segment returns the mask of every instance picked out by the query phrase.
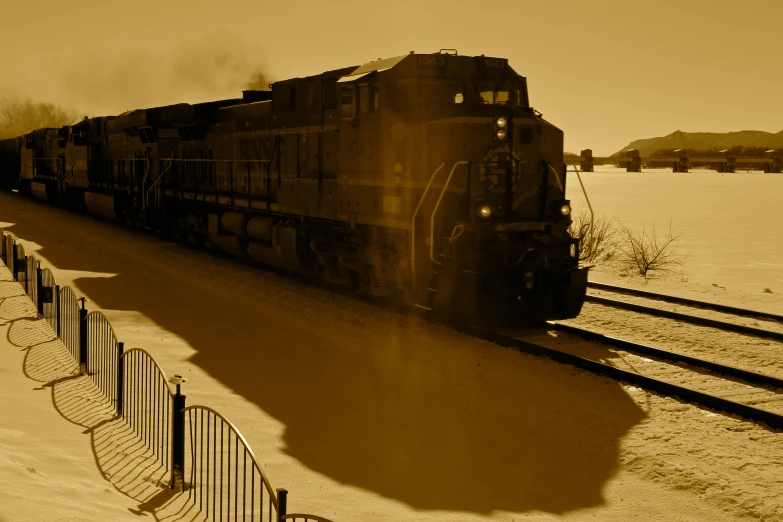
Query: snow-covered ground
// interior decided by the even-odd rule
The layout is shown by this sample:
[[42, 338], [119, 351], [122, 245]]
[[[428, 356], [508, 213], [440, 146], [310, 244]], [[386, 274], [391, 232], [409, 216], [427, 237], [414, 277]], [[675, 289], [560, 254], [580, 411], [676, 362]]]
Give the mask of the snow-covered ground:
[[115, 521], [136, 520], [141, 515], [177, 514], [184, 505], [184, 499], [159, 486], [164, 471], [147, 455], [148, 451], [106, 404], [89, 378], [79, 377], [75, 362], [45, 320], [37, 318], [36, 310], [20, 285], [12, 280], [10, 272], [0, 262], [0, 372], [2, 387], [0, 400], [0, 521]]
[[[687, 173], [673, 173], [666, 169], [647, 170], [641, 173], [629, 173], [613, 167], [596, 167], [596, 172], [580, 174], [594, 212], [638, 231], [643, 227], [651, 232], [653, 225], [660, 238], [664, 236], [669, 226], [681, 236], [677, 243], [678, 253], [685, 256], [684, 265], [675, 278], [660, 285], [677, 292], [695, 290], [739, 305], [757, 305], [763, 309], [783, 310], [783, 224], [780, 205], [783, 200], [783, 175], [756, 172], [727, 174], [697, 169]], [[569, 171], [567, 182], [567, 196], [571, 199], [575, 214], [588, 208], [577, 175]], [[604, 281], [608, 274], [595, 275]], [[764, 293], [769, 288], [773, 294]]]
[[[188, 404], [203, 404], [219, 410], [239, 427], [259, 456], [274, 487], [289, 489], [289, 510], [319, 514], [339, 522], [390, 521], [578, 521], [783, 519], [783, 435], [753, 425], [654, 395], [573, 368], [517, 353], [416, 319], [404, 317], [287, 278], [5, 194], [0, 194], [0, 225], [14, 232], [54, 273], [61, 285], [70, 285], [89, 298], [88, 309], [104, 311], [127, 348], [141, 346], [152, 353], [166, 372], [184, 374]], [[679, 280], [655, 282], [656, 288], [683, 294], [710, 292], [749, 297], [762, 310], [780, 306], [780, 293], [757, 295], [740, 285], [726, 290]], [[42, 471], [58, 464], [5, 433], [0, 440], [2, 452], [13, 451], [20, 466], [36, 458]], [[52, 416], [28, 415], [23, 426], [7, 428], [40, 437], [52, 430]], [[22, 415], [24, 398], [40, 391], [10, 397], [0, 392], [0, 406], [12, 423]], [[3, 371], [23, 375], [19, 361], [4, 359]], [[9, 501], [18, 514], [24, 501], [18, 495]], [[49, 519], [58, 521], [57, 502], [50, 503]], [[587, 185], [594, 208], [601, 192]], [[93, 481], [100, 482], [100, 465], [95, 466]], [[42, 494], [30, 484], [31, 499]], [[567, 342], [550, 335], [549, 342]], [[89, 434], [82, 442], [89, 452]], [[30, 390], [40, 385], [28, 379]]]

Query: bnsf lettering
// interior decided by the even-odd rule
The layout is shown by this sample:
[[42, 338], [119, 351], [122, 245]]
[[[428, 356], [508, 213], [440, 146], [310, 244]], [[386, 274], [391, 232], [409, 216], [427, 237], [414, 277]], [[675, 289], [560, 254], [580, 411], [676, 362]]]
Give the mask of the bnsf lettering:
[[372, 138], [365, 140], [350, 140], [348, 143], [348, 150], [349, 158], [354, 160], [359, 159], [365, 159], [369, 160], [373, 159], [374, 153], [374, 146]]

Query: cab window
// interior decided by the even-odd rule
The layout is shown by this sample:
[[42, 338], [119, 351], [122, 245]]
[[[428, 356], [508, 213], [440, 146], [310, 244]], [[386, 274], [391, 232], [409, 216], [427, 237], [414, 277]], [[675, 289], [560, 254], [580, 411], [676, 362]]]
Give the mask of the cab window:
[[359, 115], [367, 115], [370, 111], [370, 88], [369, 84], [359, 84]]
[[354, 102], [354, 86], [341, 86], [340, 96], [341, 104], [341, 117], [345, 119], [349, 119], [355, 117]]
[[479, 85], [477, 88], [478, 96], [477, 102], [487, 104], [509, 105], [520, 106], [522, 105], [521, 93], [519, 88], [512, 86]]

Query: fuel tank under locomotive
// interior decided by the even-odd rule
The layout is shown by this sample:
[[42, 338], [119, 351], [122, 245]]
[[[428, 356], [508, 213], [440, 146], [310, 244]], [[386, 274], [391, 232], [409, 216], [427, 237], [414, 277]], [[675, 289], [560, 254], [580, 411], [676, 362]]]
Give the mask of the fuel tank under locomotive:
[[219, 250], [242, 257], [248, 257], [256, 262], [303, 274], [309, 274], [309, 262], [314, 254], [309, 248], [307, 241], [296, 227], [286, 225], [282, 220], [265, 216], [250, 216], [237, 212], [226, 212], [221, 215], [214, 213], [207, 216], [208, 241]]

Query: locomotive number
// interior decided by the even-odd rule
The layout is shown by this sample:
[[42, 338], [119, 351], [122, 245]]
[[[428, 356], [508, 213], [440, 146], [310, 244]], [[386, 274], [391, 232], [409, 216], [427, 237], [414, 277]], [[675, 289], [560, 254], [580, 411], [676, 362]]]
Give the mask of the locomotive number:
[[506, 68], [507, 60], [503, 59], [489, 58], [484, 58], [485, 68], [492, 69], [501, 69]]
[[348, 151], [350, 159], [356, 160], [357, 159], [365, 159], [369, 160], [373, 159], [374, 151], [373, 139], [359, 140], [354, 139], [348, 142]]
[[434, 55], [430, 56], [424, 55], [417, 57], [419, 66], [426, 66], [445, 67], [446, 63], [446, 59], [445, 55]]

